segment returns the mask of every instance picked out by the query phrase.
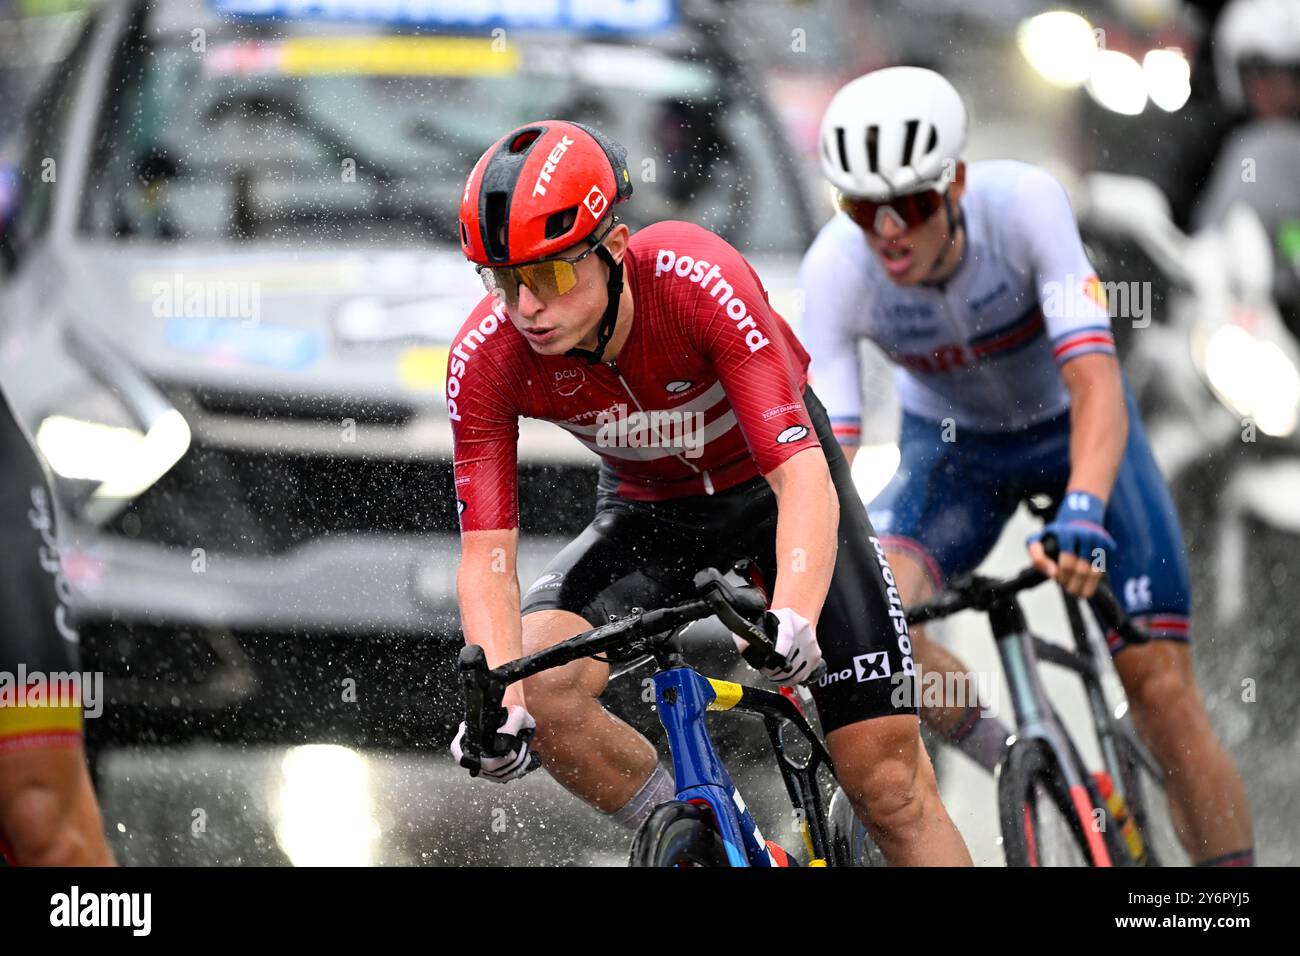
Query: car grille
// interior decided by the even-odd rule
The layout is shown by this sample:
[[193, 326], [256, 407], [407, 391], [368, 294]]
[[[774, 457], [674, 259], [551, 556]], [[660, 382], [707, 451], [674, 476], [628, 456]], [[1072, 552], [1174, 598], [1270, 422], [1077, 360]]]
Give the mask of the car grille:
[[259, 633], [241, 630], [182, 628], [116, 621], [91, 621], [81, 624], [81, 667], [103, 675], [103, 713], [87, 723], [86, 732], [96, 745], [120, 743], [174, 743], [196, 737], [244, 743], [332, 741], [352, 745], [388, 747], [445, 747], [463, 713], [463, 702], [456, 676], [456, 660], [462, 641], [453, 626], [426, 634], [381, 634], [351, 635], [302, 631]]
[[300, 421], [321, 422], [333, 425], [348, 419], [361, 423], [389, 425], [404, 425], [413, 417], [414, 409], [404, 403], [373, 400], [359, 401], [351, 396], [336, 397], [228, 390], [207, 386], [184, 389], [176, 386], [165, 386], [168, 395], [186, 405], [193, 405], [207, 414], [228, 418], [246, 418], [255, 421]]
[[[182, 548], [201, 544], [211, 551], [251, 555], [278, 554], [321, 536], [367, 533], [455, 533], [459, 527], [450, 459], [420, 460], [277, 453], [196, 445], [161, 479], [117, 516], [111, 530], [126, 536]], [[593, 516], [596, 470], [590, 465], [524, 464], [519, 468], [521, 533], [575, 536]]]

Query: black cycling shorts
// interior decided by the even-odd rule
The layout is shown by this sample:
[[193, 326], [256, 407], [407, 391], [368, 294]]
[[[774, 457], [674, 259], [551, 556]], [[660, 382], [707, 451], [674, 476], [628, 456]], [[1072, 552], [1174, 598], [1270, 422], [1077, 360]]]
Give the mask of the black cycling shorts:
[[[615, 495], [616, 479], [602, 466], [594, 521], [550, 562], [523, 597], [522, 614], [555, 609], [572, 611], [596, 627], [637, 607], [651, 609], [694, 597], [693, 578], [699, 570], [711, 566], [723, 570], [742, 557], [756, 560], [767, 582], [776, 581], [775, 540], [778, 503], [765, 478], [760, 476], [720, 493], [654, 502], [632, 501]], [[840, 512], [838, 554], [828, 594], [815, 630], [827, 667], [827, 675], [811, 687], [824, 732], [874, 717], [916, 713], [913, 659], [902, 604], [890, 570], [821, 403], [809, 387], [803, 398], [822, 445], [838, 495]]]

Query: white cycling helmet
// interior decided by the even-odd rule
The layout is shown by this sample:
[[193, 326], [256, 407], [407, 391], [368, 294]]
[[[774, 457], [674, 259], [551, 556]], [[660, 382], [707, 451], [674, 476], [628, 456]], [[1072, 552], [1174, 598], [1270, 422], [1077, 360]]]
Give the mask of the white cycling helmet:
[[878, 70], [851, 81], [835, 94], [821, 123], [821, 159], [824, 175], [847, 197], [878, 201], [927, 188], [945, 191], [966, 143], [967, 111], [959, 94], [949, 81], [935, 71], [914, 67], [892, 67]]
[[1228, 105], [1239, 110], [1246, 107], [1240, 67], [1252, 61], [1283, 65], [1300, 66], [1300, 0], [1233, 0], [1224, 10], [1218, 23], [1213, 44], [1216, 73], [1221, 94]]

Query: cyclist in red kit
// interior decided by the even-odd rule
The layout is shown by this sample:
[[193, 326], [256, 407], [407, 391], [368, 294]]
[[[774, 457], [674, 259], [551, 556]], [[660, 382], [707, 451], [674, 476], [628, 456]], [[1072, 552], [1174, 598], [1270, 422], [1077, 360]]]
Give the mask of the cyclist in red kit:
[[[621, 614], [690, 597], [695, 572], [751, 557], [772, 584], [770, 618], [782, 662], [764, 673], [787, 687], [806, 679], [824, 657], [827, 673], [811, 687], [841, 784], [888, 860], [895, 865], [970, 865], [969, 853], [939, 799], [933, 771], [919, 737], [910, 640], [894, 578], [857, 494], [823, 408], [807, 385], [808, 355], [769, 304], [761, 281], [743, 257], [717, 235], [685, 222], [661, 222], [632, 235], [612, 211], [633, 192], [622, 147], [582, 124], [549, 120], [514, 129], [485, 152], [468, 178], [460, 209], [460, 241], [489, 289], [453, 342], [446, 386], [462, 537], [458, 594], [466, 640], [483, 647], [490, 667], [548, 647]], [[499, 752], [474, 761], [461, 750], [464, 725], [451, 747], [457, 761], [503, 783], [541, 763], [563, 786], [632, 830], [676, 789], [649, 742], [597, 702], [609, 677], [608, 663], [584, 659], [509, 687]], [[516, 571], [518, 511], [516, 446], [519, 416], [551, 420], [601, 456], [594, 520], [521, 596]]]

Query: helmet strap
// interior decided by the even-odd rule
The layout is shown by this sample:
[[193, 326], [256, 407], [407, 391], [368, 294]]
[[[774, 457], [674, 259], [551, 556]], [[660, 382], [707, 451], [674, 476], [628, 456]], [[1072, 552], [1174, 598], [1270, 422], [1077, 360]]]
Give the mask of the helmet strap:
[[960, 230], [964, 229], [964, 217], [958, 205], [956, 213], [949, 193], [945, 190], [943, 194], [944, 207], [948, 228], [948, 240], [935, 258], [928, 272], [931, 276], [943, 265], [950, 250], [956, 244]]
[[575, 347], [565, 352], [568, 356], [585, 359], [590, 366], [600, 362], [607, 346], [615, 331], [623, 286], [624, 271], [622, 262], [616, 261], [602, 243], [596, 243], [595, 253], [609, 268], [609, 279], [607, 285], [608, 300], [597, 330], [597, 341], [595, 349], [588, 350]]

